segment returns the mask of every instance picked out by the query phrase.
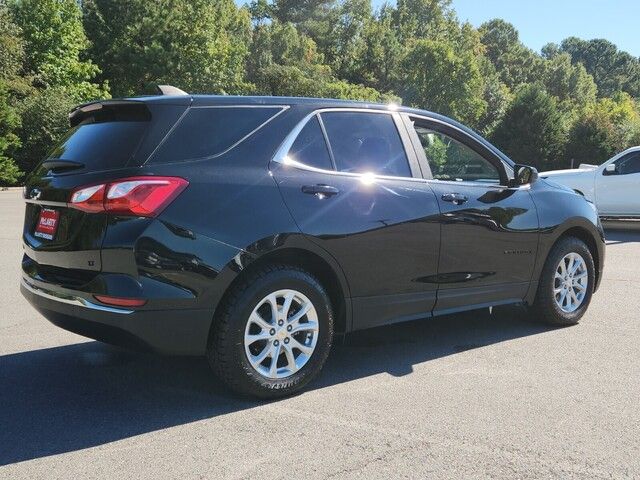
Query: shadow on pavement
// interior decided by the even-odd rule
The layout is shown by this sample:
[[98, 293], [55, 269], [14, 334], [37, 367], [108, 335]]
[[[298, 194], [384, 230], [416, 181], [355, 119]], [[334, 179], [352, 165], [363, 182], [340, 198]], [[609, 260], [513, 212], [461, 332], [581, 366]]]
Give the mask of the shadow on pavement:
[[[235, 398], [210, 374], [205, 359], [164, 357], [125, 351], [96, 342], [89, 342], [60, 347], [24, 352], [0, 357], [0, 465], [88, 448], [148, 432], [259, 406], [261, 402]], [[310, 388], [323, 388], [384, 372], [397, 376], [411, 374], [414, 365], [467, 350], [548, 331], [547, 327], [522, 320], [520, 309], [501, 309], [492, 315], [485, 311], [411, 322], [351, 334], [343, 344], [339, 338], [319, 380]]]

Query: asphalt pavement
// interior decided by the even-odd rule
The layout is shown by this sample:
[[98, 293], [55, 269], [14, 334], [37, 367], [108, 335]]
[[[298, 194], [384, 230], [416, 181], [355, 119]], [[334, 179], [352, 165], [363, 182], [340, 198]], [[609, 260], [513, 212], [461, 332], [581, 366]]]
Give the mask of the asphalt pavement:
[[334, 349], [319, 380], [300, 396], [268, 403], [237, 399], [212, 377], [204, 359], [163, 357], [130, 352], [95, 342], [54, 327], [29, 306], [19, 293], [23, 204], [18, 190], [0, 193], [0, 479], [177, 478], [184, 479], [271, 478], [522, 478], [640, 478], [640, 229], [609, 230], [604, 280], [581, 324], [575, 327], [555, 329], [525, 321], [518, 310], [483, 311], [412, 322], [353, 334]]

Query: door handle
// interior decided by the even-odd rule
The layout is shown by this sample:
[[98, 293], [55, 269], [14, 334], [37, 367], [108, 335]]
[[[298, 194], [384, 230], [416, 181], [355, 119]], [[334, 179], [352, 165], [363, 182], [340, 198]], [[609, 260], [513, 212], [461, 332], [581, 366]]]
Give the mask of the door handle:
[[443, 194], [441, 198], [442, 198], [443, 201], [454, 203], [456, 205], [460, 205], [465, 203], [468, 201], [468, 197], [464, 195], [457, 193], [449, 193], [447, 194]]
[[333, 196], [338, 194], [339, 190], [332, 186], [321, 184], [315, 185], [306, 185], [302, 187], [302, 192], [307, 194], [314, 195], [321, 199], [324, 198]]

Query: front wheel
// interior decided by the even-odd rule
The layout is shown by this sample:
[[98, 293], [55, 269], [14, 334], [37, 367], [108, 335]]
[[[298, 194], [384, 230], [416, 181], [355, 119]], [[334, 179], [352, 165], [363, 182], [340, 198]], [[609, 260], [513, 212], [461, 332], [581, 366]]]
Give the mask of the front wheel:
[[275, 398], [292, 394], [302, 389], [320, 372], [330, 350], [333, 333], [333, 316], [330, 301], [322, 285], [309, 273], [300, 269], [283, 265], [269, 265], [249, 274], [228, 296], [216, 321], [208, 350], [208, 356], [212, 369], [224, 382], [236, 392], [264, 398]]
[[554, 325], [564, 326], [577, 324], [588, 308], [592, 296], [595, 279], [595, 271], [593, 258], [590, 251], [582, 240], [572, 237], [567, 237], [560, 240], [552, 249], [543, 268], [539, 283], [535, 301], [533, 305], [533, 313], [536, 319]]

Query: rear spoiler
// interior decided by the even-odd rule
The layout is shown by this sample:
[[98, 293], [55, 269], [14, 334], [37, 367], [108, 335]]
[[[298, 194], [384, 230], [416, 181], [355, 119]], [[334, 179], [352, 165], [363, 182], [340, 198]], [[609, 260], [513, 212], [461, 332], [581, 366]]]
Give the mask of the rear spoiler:
[[169, 85], [157, 85], [157, 89], [159, 94], [165, 96], [163, 95], [180, 96], [186, 96], [190, 95], [186, 92], [176, 87]]
[[[87, 119], [100, 114], [103, 110], [106, 114], [118, 111], [121, 113], [134, 115], [139, 120], [150, 120], [150, 113], [144, 101], [132, 99], [123, 99], [121, 100], [102, 100], [85, 103], [74, 108], [69, 114], [69, 120], [72, 127], [77, 125]], [[189, 94], [178, 88], [170, 85], [157, 85], [158, 95], [165, 96], [181, 96], [179, 97], [189, 96]]]
[[96, 101], [80, 105], [74, 108], [69, 114], [69, 121], [72, 127], [76, 126], [84, 121], [93, 117], [112, 115], [120, 117], [133, 117], [130, 118], [142, 121], [151, 119], [151, 114], [148, 108], [144, 102], [132, 100], [105, 100], [101, 101]]

